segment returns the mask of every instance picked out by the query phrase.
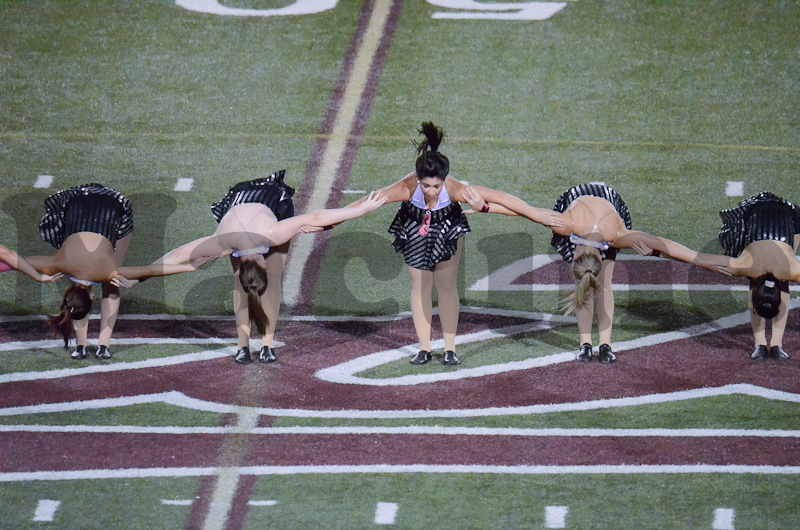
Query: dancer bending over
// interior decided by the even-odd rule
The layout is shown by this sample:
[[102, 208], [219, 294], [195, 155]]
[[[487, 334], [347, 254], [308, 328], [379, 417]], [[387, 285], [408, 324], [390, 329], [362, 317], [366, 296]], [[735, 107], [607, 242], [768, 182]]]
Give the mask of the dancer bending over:
[[[724, 223], [718, 237], [726, 256], [703, 255], [703, 259], [712, 261], [727, 269], [735, 276], [745, 276], [749, 278], [748, 306], [751, 312], [751, 323], [754, 335], [755, 349], [751, 355], [752, 360], [761, 360], [771, 357], [777, 360], [785, 361], [790, 357], [783, 348], [783, 338], [788, 316], [789, 295], [789, 281], [800, 282], [800, 263], [795, 255], [800, 237], [800, 210], [793, 204], [769, 192], [764, 191], [742, 201], [738, 207], [719, 212]], [[771, 340], [766, 339], [767, 320], [771, 320], [772, 329]]]
[[[592, 324], [596, 312], [600, 341], [598, 360], [605, 365], [616, 361], [611, 346], [611, 339], [614, 310], [614, 297], [612, 289], [612, 280], [615, 257], [618, 249], [633, 249], [640, 253], [655, 252], [717, 272], [731, 274], [726, 266], [673, 241], [632, 230], [629, 209], [613, 188], [598, 184], [582, 184], [569, 189], [556, 202], [554, 209], [562, 219], [562, 224], [553, 228], [552, 245], [565, 261], [572, 263], [572, 272], [575, 279], [575, 289], [568, 293], [562, 304], [565, 314], [576, 313], [581, 344], [576, 360], [584, 362], [593, 359]], [[533, 220], [538, 210], [517, 199], [497, 198], [490, 194], [483, 194], [489, 202], [489, 211], [511, 215], [521, 215]]]
[[262, 347], [258, 356], [259, 361], [267, 363], [275, 360], [273, 337], [280, 303], [282, 270], [290, 239], [308, 227], [328, 227], [373, 211], [387, 201], [374, 192], [357, 208], [344, 208], [328, 210], [319, 210], [306, 214], [295, 216], [291, 200], [294, 190], [283, 183], [283, 170], [265, 179], [241, 183], [231, 189], [223, 199], [211, 207], [219, 226], [213, 235], [197, 239], [170, 252], [154, 263], [167, 265], [183, 263], [193, 259], [217, 256], [231, 252], [234, 274], [237, 279], [234, 294], [234, 303], [238, 340], [238, 349], [233, 361], [242, 364], [252, 363], [252, 358], [249, 349], [250, 326], [253, 322], [262, 337]]
[[170, 266], [121, 267], [122, 262], [128, 247], [133, 229], [133, 211], [129, 200], [117, 191], [98, 184], [86, 184], [57, 192], [45, 200], [46, 212], [39, 225], [41, 237], [58, 250], [54, 256], [38, 256], [25, 258], [35, 269], [46, 274], [64, 273], [74, 282], [65, 292], [59, 314], [50, 318], [50, 323], [64, 339], [65, 349], [69, 344], [73, 330], [76, 336], [76, 350], [70, 355], [74, 359], [86, 359], [88, 321], [93, 299], [92, 284], [102, 283], [101, 326], [96, 357], [100, 359], [110, 359], [110, 340], [117, 317], [120, 303], [118, 277], [122, 276], [133, 279], [167, 275], [194, 270], [209, 260], [200, 260], [193, 263]]

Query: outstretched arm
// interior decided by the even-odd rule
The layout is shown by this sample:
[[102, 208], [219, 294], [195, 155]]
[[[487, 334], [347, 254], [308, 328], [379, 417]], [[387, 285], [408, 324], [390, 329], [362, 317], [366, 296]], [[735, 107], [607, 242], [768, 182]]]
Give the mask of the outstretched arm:
[[655, 236], [639, 231], [629, 231], [614, 242], [614, 247], [619, 249], [630, 248], [642, 255], [651, 255], [656, 251], [671, 258], [686, 262], [705, 269], [725, 275], [745, 275], [736, 273], [741, 271], [730, 257], [697, 252], [671, 240]]
[[517, 215], [525, 217], [534, 222], [551, 228], [564, 226], [564, 222], [563, 215], [556, 211], [534, 207], [528, 204], [520, 198], [505, 192], [480, 186], [469, 186], [476, 190], [486, 201], [489, 205], [489, 212], [510, 215]]
[[[60, 272], [53, 271], [52, 275], [48, 274], [44, 274], [31, 263], [12, 250], [0, 245], [0, 260], [13, 269], [22, 272], [37, 281], [47, 283], [52, 283], [63, 277]], [[50, 264], [51, 258], [43, 257], [38, 261], [44, 268]]]
[[170, 265], [182, 264], [196, 258], [214, 256], [218, 257], [224, 254], [227, 249], [222, 248], [216, 235], [199, 238], [169, 252], [153, 263], [153, 265], [161, 264]]
[[[410, 200], [417, 185], [418, 180], [415, 172], [410, 174], [387, 187], [377, 190], [381, 197], [386, 197], [386, 203], [400, 202]], [[359, 206], [365, 202], [369, 196], [366, 196], [346, 206], [346, 208], [354, 208]]]
[[196, 258], [186, 263], [169, 264], [161, 263], [155, 263], [144, 266], [134, 266], [120, 267], [117, 274], [109, 281], [114, 285], [129, 288], [141, 281], [154, 277], [165, 276], [187, 272], [195, 271], [204, 265], [221, 257], [221, 255], [215, 256], [205, 256]]
[[296, 216], [277, 222], [267, 235], [273, 246], [281, 245], [302, 231], [304, 226], [319, 227], [328, 227], [358, 217], [375, 210], [387, 202], [387, 197], [381, 195], [381, 191], [372, 191], [366, 199], [360, 200], [358, 205], [335, 209], [321, 210], [316, 210], [310, 213]]
[[[411, 173], [402, 179], [389, 186], [378, 190], [379, 195], [386, 198], [385, 203], [389, 203], [405, 201], [410, 199], [417, 184], [416, 173]], [[332, 228], [336, 225], [334, 224], [324, 226], [304, 225], [301, 229], [300, 233], [313, 233]], [[358, 208], [367, 200], [369, 196], [365, 196], [345, 206], [345, 208]]]

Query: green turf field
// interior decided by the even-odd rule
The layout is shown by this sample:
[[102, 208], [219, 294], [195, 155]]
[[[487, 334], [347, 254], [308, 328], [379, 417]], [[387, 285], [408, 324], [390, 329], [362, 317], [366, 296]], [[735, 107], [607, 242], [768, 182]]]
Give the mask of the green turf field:
[[[437, 19], [433, 13], [464, 13], [423, 0], [405, 0], [345, 187], [342, 206], [413, 171], [415, 133], [422, 121], [432, 120], [447, 133], [442, 152], [450, 158], [452, 177], [508, 192], [548, 209], [565, 189], [582, 182], [601, 181], [617, 189], [629, 207], [635, 228], [718, 254], [719, 211], [765, 189], [799, 203], [800, 131], [800, 3], [791, 1], [571, 1], [552, 17], [542, 21]], [[260, 17], [221, 16], [188, 11], [169, 0], [2, 1], [0, 8], [0, 243], [25, 255], [50, 255], [54, 250], [37, 235], [45, 197], [59, 189], [95, 181], [120, 190], [133, 201], [137, 224], [125, 264], [148, 264], [176, 246], [215, 230], [209, 207], [234, 184], [286, 168], [286, 180], [305, 199], [312, 191], [303, 182], [364, 4], [361, 0], [339, 0], [333, 9], [309, 15]], [[545, 506], [569, 506], [566, 528], [712, 528], [715, 507], [735, 509], [737, 530], [800, 527], [797, 475], [742, 474], [546, 475], [366, 473], [258, 476], [252, 498], [277, 500], [278, 505], [251, 509], [240, 528], [373, 528], [376, 502], [398, 502], [397, 528], [545, 528]], [[162, 499], [192, 499], [198, 490], [199, 477], [0, 482], [0, 528], [186, 528], [191, 507], [164, 505]], [[426, 426], [510, 428], [729, 429], [794, 430], [800, 422], [799, 404], [738, 395], [592, 411], [462, 418], [367, 419], [278, 417], [273, 426]], [[309, 314], [379, 316], [408, 311], [408, 275], [386, 232], [396, 206], [337, 226], [322, 257]], [[533, 255], [552, 254], [549, 231], [524, 219], [471, 215], [472, 232], [465, 240], [459, 280], [462, 305], [526, 312], [557, 313], [558, 291], [473, 291], [469, 287], [494, 271]], [[746, 310], [745, 292], [631, 291], [617, 293], [614, 341], [629, 341], [713, 321]], [[223, 259], [195, 273], [153, 280], [122, 294], [125, 315], [232, 315], [231, 268]], [[0, 415], [0, 425], [219, 427], [221, 414], [158, 403], [42, 414]], [[571, 324], [462, 347], [467, 368], [520, 361], [575, 349], [577, 329]], [[21, 274], [0, 274], [0, 316], [55, 314], [66, 283], [40, 286]], [[3, 352], [0, 375], [72, 368], [72, 363], [57, 344]], [[198, 351], [193, 345], [125, 345], [115, 349], [114, 363], [166, 358]], [[396, 361], [365, 371], [367, 377], [392, 378], [415, 373], [406, 361]], [[225, 7], [277, 10], [295, 3], [290, 0], [224, 0]], [[40, 499], [62, 500], [52, 523], [30, 520]], [[177, 180], [194, 179], [190, 192], [174, 191]], [[49, 188], [34, 187], [41, 174], [55, 177]], [[482, 1], [470, 12], [477, 13], [500, 2]], [[726, 194], [732, 183], [741, 183], [741, 194]], [[796, 329], [788, 331], [799, 351]], [[437, 363], [428, 373], [446, 372]]]

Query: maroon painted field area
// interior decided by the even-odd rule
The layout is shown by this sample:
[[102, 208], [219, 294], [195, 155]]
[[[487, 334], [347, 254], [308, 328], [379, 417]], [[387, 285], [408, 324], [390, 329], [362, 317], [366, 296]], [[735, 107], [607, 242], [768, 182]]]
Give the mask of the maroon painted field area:
[[[480, 377], [407, 386], [344, 385], [322, 381], [314, 376], [318, 370], [396, 345], [413, 342], [410, 320], [381, 323], [356, 323], [290, 322], [280, 333], [287, 345], [278, 349], [279, 361], [271, 365], [239, 366], [227, 358], [162, 367], [0, 384], [0, 403], [3, 408], [153, 394], [174, 391], [208, 402], [257, 407], [322, 411], [355, 410], [375, 411], [509, 407], [631, 397], [743, 383], [790, 393], [800, 393], [800, 361], [796, 355], [784, 363], [771, 362], [753, 363], [748, 356], [749, 326], [742, 326], [693, 338], [622, 352], [616, 365], [571, 362]], [[243, 446], [250, 447], [236, 463], [242, 466], [268, 465], [291, 466], [384, 464], [475, 465], [635, 465], [658, 464], [761, 465], [800, 466], [800, 442], [797, 438], [721, 437], [586, 437], [402, 434], [198, 434], [48, 433], [8, 432], [0, 434], [0, 447], [3, 453], [2, 472], [165, 467], [212, 467], [218, 464], [232, 435]], [[166, 331], [192, 337], [223, 336], [233, 331], [230, 323], [174, 323], [168, 326], [122, 320], [116, 337], [163, 336]], [[522, 323], [522, 319], [464, 314], [461, 333]], [[18, 341], [23, 332], [6, 325], [5, 338]], [[798, 311], [791, 311], [790, 330], [798, 327]], [[477, 360], [464, 355], [462, 367], [477, 364]], [[793, 336], [786, 346], [793, 352], [800, 344]], [[269, 417], [263, 416], [259, 425], [269, 426]]]

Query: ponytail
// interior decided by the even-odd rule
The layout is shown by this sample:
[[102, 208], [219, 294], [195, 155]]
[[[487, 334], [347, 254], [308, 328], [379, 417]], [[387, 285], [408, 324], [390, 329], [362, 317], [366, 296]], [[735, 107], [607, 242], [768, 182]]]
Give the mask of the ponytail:
[[261, 304], [260, 298], [266, 290], [268, 284], [266, 271], [259, 266], [259, 264], [249, 258], [248, 260], [241, 260], [239, 266], [239, 280], [241, 285], [247, 294], [249, 321], [255, 325], [260, 335], [265, 335], [269, 322], [268, 318]]
[[441, 128], [436, 126], [431, 122], [424, 122], [418, 132], [425, 137], [422, 141], [418, 143], [414, 142], [418, 156], [415, 165], [416, 172], [419, 179], [430, 177], [438, 178], [444, 180], [449, 173], [449, 162], [448, 158], [437, 151], [444, 138], [444, 134]]
[[597, 277], [600, 273], [601, 261], [595, 254], [588, 253], [580, 256], [573, 261], [573, 266], [572, 271], [576, 281], [576, 285], [574, 290], [570, 291], [562, 301], [560, 307], [564, 312], [565, 316], [578, 311], [588, 303], [590, 295], [600, 287]]
[[88, 290], [78, 285], [72, 285], [65, 292], [60, 308], [61, 312], [57, 315], [48, 315], [48, 323], [53, 329], [54, 335], [61, 335], [64, 341], [64, 347], [68, 349], [70, 340], [72, 337], [74, 320], [80, 320], [86, 317], [90, 311], [92, 306], [92, 300]]

